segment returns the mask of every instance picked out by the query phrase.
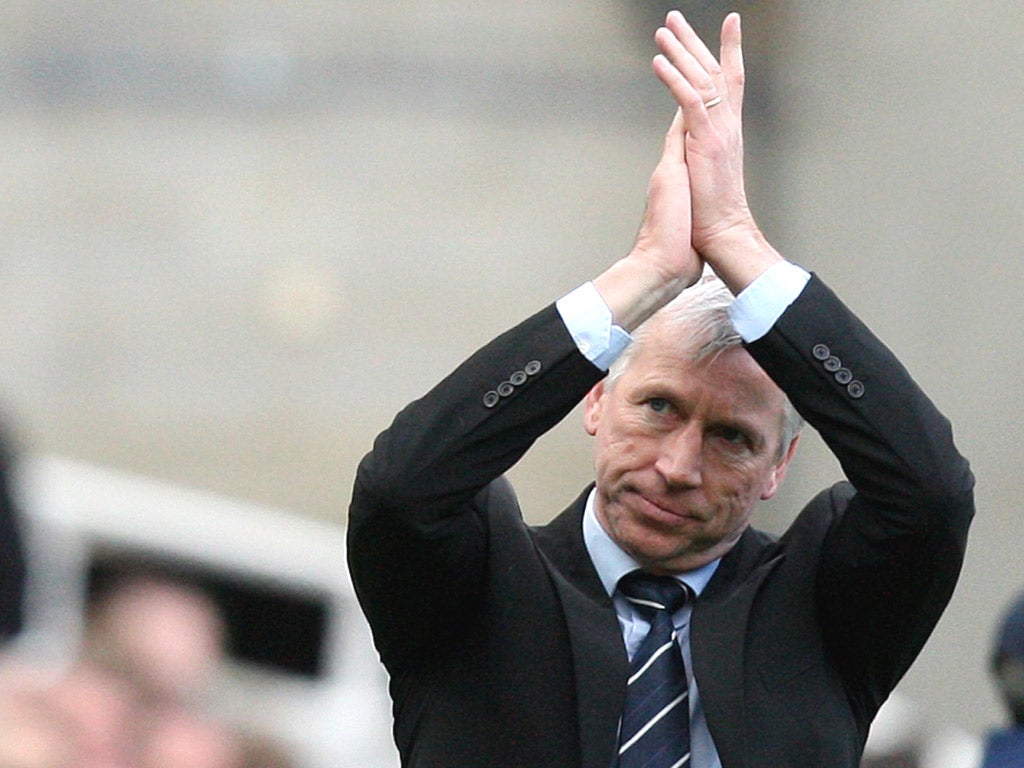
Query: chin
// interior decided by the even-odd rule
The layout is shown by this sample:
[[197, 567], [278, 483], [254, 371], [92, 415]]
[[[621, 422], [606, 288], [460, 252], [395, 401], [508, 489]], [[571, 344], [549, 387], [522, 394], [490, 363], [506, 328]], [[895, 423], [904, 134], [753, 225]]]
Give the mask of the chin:
[[685, 557], [685, 553], [680, 551], [680, 543], [676, 540], [666, 540], [662, 538], [653, 538], [649, 535], [640, 535], [628, 539], [622, 544], [624, 549], [639, 563], [645, 567], [652, 567], [670, 562]]

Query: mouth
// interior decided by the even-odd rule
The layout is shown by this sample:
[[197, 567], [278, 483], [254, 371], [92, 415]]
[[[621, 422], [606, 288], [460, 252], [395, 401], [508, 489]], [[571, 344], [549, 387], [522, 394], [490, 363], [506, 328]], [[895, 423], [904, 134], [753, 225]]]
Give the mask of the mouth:
[[653, 499], [639, 491], [634, 491], [635, 496], [638, 501], [637, 508], [643, 517], [674, 527], [683, 524], [691, 524], [703, 522], [701, 518], [688, 509], [680, 508], [679, 504], [673, 505], [663, 499]]

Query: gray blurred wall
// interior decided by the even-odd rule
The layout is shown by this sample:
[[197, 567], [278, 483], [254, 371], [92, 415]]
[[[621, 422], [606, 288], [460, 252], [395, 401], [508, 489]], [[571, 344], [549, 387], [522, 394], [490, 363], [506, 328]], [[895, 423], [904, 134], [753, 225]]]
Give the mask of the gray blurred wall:
[[[354, 465], [394, 412], [503, 327], [596, 273], [628, 249], [642, 209], [644, 188], [673, 108], [650, 74], [649, 20], [637, 3], [284, 3], [20, 2], [0, 8], [0, 308], [0, 400], [29, 450], [51, 451], [281, 507], [343, 524]], [[793, 259], [818, 272], [887, 340], [951, 419], [978, 477], [979, 512], [960, 589], [938, 631], [903, 686], [935, 720], [979, 733], [1002, 719], [984, 670], [991, 625], [1013, 590], [1024, 588], [1020, 384], [1024, 377], [1022, 122], [1024, 115], [1024, 9], [1017, 2], [773, 2], [744, 4], [752, 103], [748, 113], [749, 175], [755, 208], [774, 243]], [[513, 471], [527, 512], [539, 520], [561, 508], [589, 478], [589, 445], [572, 417]], [[835, 463], [811, 438], [785, 492], [759, 518], [764, 527], [781, 529], [799, 502], [839, 475]], [[720, 18], [726, 6], [701, 2], [701, 18]]]

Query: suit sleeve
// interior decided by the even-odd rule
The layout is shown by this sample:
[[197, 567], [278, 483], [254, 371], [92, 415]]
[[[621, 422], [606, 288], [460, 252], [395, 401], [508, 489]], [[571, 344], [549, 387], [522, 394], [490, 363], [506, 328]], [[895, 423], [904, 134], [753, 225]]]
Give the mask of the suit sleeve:
[[483, 347], [423, 397], [406, 407], [377, 439], [358, 469], [349, 513], [348, 560], [357, 596], [373, 630], [375, 641], [385, 664], [393, 668], [410, 654], [421, 654], [449, 643], [453, 634], [462, 631], [478, 604], [484, 589], [490, 514], [519, 514], [513, 493], [502, 476], [542, 434], [559, 422], [604, 374], [580, 355], [553, 304]]
[[783, 314], [769, 335], [747, 347], [834, 452], [853, 488], [839, 486], [823, 496], [835, 518], [824, 541], [817, 578], [818, 612], [826, 642], [851, 691], [867, 696], [866, 707], [878, 706], [917, 656], [951, 597], [962, 564], [968, 528], [974, 512], [973, 479], [968, 463], [955, 448], [950, 425], [897, 359], [816, 276], [812, 278], [797, 301]]

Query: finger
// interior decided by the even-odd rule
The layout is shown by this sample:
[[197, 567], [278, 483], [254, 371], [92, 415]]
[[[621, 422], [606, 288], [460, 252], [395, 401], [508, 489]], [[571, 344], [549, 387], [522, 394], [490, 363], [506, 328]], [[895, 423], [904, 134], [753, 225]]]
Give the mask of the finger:
[[[712, 101], [721, 94], [714, 81], [705, 69], [682, 44], [673, 32], [665, 27], [661, 27], [655, 34], [655, 40], [663, 59], [686, 84], [698, 95], [701, 104]], [[681, 106], [688, 106], [668, 81], [662, 76], [663, 80], [677, 98]], [[665, 72], [670, 78], [675, 79], [671, 72]], [[664, 73], [659, 72], [659, 78]]]
[[690, 43], [687, 47], [677, 34], [667, 27], [663, 27], [656, 32], [655, 39], [661, 51], [690, 83], [700, 95], [705, 109], [710, 109], [729, 97], [729, 87], [720, 65], [678, 13], [674, 12], [673, 17], [689, 31]]
[[727, 97], [733, 109], [737, 114], [741, 113], [745, 82], [745, 74], [742, 50], [741, 22], [739, 13], [730, 13], [724, 20], [722, 25], [720, 59], [724, 77], [727, 87]]
[[706, 111], [703, 98], [672, 62], [663, 54], [659, 54], [652, 60], [652, 67], [655, 73], [672, 95], [682, 111], [682, 115], [686, 123], [686, 130], [693, 130], [697, 116], [703, 112], [706, 120]]
[[671, 11], [666, 17], [665, 27], [671, 30], [680, 43], [710, 79], [714, 88], [724, 96], [724, 89], [725, 81], [720, 63], [704, 42], [679, 11]]

